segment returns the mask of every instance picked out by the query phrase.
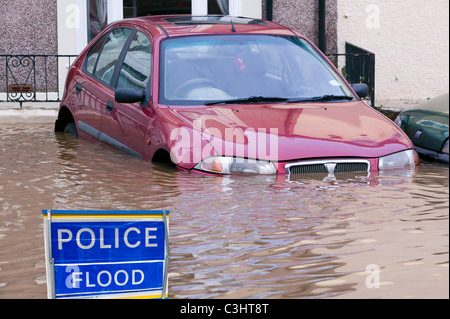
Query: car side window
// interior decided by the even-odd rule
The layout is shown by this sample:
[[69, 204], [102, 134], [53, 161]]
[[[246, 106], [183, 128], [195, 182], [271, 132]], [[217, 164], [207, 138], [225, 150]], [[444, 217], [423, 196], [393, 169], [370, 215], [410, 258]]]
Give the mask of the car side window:
[[[131, 34], [132, 30], [128, 28], [117, 28], [109, 32], [105, 40], [101, 52], [95, 51], [98, 50], [97, 44], [94, 46], [87, 59], [86, 70], [100, 80], [108, 85], [110, 85], [111, 80], [114, 73], [115, 67], [125, 44]], [[93, 68], [92, 66], [92, 61], [95, 57], [96, 54], [98, 57]]]
[[91, 49], [86, 59], [86, 68], [87, 72], [93, 74], [98, 57], [101, 50], [103, 46], [106, 36], [103, 36]]
[[150, 39], [142, 32], [138, 31], [130, 45], [127, 53], [124, 59], [119, 75], [117, 86], [117, 88], [133, 88], [138, 90], [145, 91], [150, 81], [151, 75], [151, 62], [152, 56]]

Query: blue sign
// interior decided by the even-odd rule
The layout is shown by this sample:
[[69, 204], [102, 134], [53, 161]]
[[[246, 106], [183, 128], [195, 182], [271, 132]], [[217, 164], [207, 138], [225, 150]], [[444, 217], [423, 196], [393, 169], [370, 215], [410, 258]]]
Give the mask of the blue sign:
[[72, 211], [42, 211], [45, 218], [47, 274], [50, 298], [127, 298], [131, 297], [148, 298], [165, 298], [167, 293], [167, 273], [169, 252], [168, 243], [168, 212], [160, 211], [92, 211], [88, 212]]

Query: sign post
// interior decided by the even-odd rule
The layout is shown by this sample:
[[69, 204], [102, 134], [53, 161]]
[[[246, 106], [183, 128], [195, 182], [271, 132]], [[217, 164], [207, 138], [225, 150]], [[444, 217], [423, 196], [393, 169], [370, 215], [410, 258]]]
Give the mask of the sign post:
[[48, 298], [167, 298], [169, 249], [168, 224], [168, 211], [81, 211], [43, 210], [45, 247], [48, 294]]

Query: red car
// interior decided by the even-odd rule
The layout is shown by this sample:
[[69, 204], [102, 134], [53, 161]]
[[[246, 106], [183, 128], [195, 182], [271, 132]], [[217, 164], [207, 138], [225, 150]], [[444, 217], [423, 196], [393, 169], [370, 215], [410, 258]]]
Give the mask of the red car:
[[367, 175], [372, 171], [412, 167], [418, 163], [418, 156], [409, 138], [391, 121], [361, 101], [360, 97], [367, 95], [367, 85], [349, 85], [335, 68], [315, 46], [300, 34], [286, 27], [264, 20], [223, 16], [203, 16], [172, 15], [135, 18], [114, 23], [96, 37], [80, 55], [70, 68], [55, 130], [78, 136], [88, 135], [138, 157], [154, 161], [173, 163], [181, 169], [220, 174], [281, 174], [298, 175], [316, 173], [332, 176], [360, 172]]

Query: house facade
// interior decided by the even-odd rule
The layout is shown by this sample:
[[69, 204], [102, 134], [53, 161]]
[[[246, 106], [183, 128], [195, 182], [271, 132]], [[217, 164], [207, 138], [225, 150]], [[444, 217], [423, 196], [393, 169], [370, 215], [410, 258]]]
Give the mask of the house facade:
[[376, 69], [375, 76], [377, 105], [393, 107], [404, 107], [448, 92], [449, 82], [449, 0], [423, 0], [401, 1], [377, 0], [338, 0], [337, 34], [338, 52], [345, 52], [345, 43], [351, 43], [376, 54]]
[[[448, 10], [449, 4], [447, 0], [418, 0], [408, 1], [366, 0], [357, 1], [343, 0], [150, 0], [0, 0], [0, 7], [4, 13], [0, 16], [0, 64], [5, 62], [4, 55], [25, 55], [30, 54], [53, 55], [77, 55], [97, 33], [110, 23], [119, 19], [137, 16], [169, 13], [220, 14], [258, 18], [267, 18], [285, 25], [303, 34], [326, 53], [345, 53], [347, 43], [357, 46], [376, 54], [376, 105], [401, 106], [405, 103], [415, 103], [448, 90]], [[45, 73], [62, 73], [67, 66], [53, 61], [54, 66], [46, 68]], [[0, 65], [0, 96], [6, 89], [2, 79], [6, 77], [4, 66]], [[346, 61], [340, 58], [336, 63], [341, 71]]]

